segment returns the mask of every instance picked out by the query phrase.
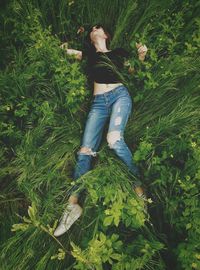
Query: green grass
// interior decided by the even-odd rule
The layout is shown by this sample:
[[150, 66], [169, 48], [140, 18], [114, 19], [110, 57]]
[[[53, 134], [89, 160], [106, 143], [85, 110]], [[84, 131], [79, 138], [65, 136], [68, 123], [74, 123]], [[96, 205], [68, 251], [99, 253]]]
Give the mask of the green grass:
[[[13, 0], [3, 5], [0, 20], [3, 26], [1, 30], [0, 110], [1, 119], [0, 128], [0, 206], [1, 210], [0, 221], [1, 236], [0, 240], [2, 269], [7, 270], [96, 269], [128, 270], [145, 269], [160, 270], [164, 269], [185, 270], [199, 269], [199, 200], [200, 160], [199, 121], [200, 117], [199, 76], [199, 32], [198, 3], [194, 1], [148, 1], [144, 3], [137, 1], [40, 1], [36, 0], [28, 1]], [[83, 36], [76, 35], [77, 30], [81, 25], [88, 26], [98, 22], [103, 23], [109, 30], [113, 38], [111, 48], [123, 46], [131, 52], [130, 62], [135, 69], [135, 73], [129, 76], [124, 68], [122, 74], [133, 100], [133, 109], [125, 131], [125, 139], [133, 154], [133, 158], [142, 172], [142, 180], [153, 203], [148, 202], [148, 214], [144, 214], [144, 205], [131, 190], [131, 184], [134, 179], [125, 166], [108, 147], [105, 130], [97, 158], [93, 161], [93, 169], [77, 180], [84, 192], [80, 202], [85, 212], [68, 233], [57, 239], [52, 233], [67, 203], [68, 194], [73, 183], [72, 176], [92, 96], [92, 90], [85, 75], [85, 64], [65, 55], [59, 47], [61, 41], [67, 40], [72, 47], [82, 49]], [[144, 42], [149, 49], [144, 64], [137, 60], [136, 41]]]

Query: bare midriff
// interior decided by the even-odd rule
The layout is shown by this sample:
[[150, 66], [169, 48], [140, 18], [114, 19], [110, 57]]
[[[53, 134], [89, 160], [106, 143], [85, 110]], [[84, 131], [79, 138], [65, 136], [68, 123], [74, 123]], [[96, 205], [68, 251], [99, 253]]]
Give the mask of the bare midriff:
[[94, 82], [94, 90], [93, 95], [102, 94], [106, 92], [108, 92], [117, 87], [117, 86], [124, 85], [121, 83], [112, 83], [106, 84]]

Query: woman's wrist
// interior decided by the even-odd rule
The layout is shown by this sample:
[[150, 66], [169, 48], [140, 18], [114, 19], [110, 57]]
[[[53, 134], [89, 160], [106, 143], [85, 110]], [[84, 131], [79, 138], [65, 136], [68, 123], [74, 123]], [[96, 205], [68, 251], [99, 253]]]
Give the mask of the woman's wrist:
[[145, 57], [146, 53], [138, 53], [138, 56], [139, 60], [144, 61], [145, 59]]

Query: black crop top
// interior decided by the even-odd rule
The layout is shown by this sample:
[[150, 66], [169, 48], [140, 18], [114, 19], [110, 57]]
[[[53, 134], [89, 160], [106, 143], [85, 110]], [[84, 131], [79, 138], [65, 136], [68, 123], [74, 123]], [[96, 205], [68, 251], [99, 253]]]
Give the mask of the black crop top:
[[88, 60], [88, 74], [91, 80], [96, 82], [99, 83], [106, 83], [104, 84], [113, 83], [117, 83], [121, 82], [120, 73], [120, 69], [124, 68], [123, 67], [124, 59], [125, 58], [129, 57], [129, 52], [127, 51], [123, 48], [116, 48], [112, 50], [107, 52], [98, 52], [90, 50], [83, 50], [83, 57], [87, 56]]

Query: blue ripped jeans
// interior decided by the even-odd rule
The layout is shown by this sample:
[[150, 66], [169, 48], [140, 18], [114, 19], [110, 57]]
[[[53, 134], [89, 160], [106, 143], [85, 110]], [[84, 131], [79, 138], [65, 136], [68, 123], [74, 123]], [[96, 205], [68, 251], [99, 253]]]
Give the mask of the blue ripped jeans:
[[[123, 85], [121, 85], [109, 91], [102, 94], [94, 95], [91, 108], [87, 117], [87, 119], [83, 137], [81, 147], [85, 147], [89, 148], [87, 152], [78, 152], [78, 157], [73, 176], [74, 181], [75, 180], [87, 172], [91, 169], [91, 163], [92, 157], [95, 157], [102, 138], [103, 131], [106, 121], [110, 118], [109, 126], [107, 136], [107, 141], [110, 148], [113, 149], [116, 154], [127, 166], [130, 171], [136, 176], [138, 180], [134, 181], [133, 186], [141, 186], [142, 182], [138, 179], [139, 177], [139, 171], [136, 165], [134, 164], [131, 152], [124, 140], [124, 130], [131, 112], [132, 106], [132, 100], [127, 88]], [[75, 185], [70, 189], [70, 194], [79, 197], [81, 192], [75, 192], [79, 185]]]

